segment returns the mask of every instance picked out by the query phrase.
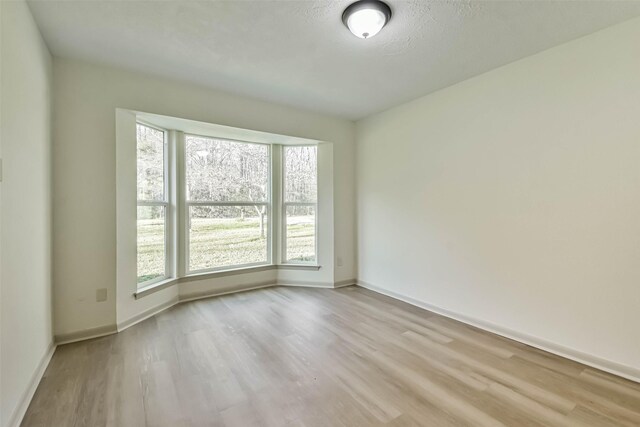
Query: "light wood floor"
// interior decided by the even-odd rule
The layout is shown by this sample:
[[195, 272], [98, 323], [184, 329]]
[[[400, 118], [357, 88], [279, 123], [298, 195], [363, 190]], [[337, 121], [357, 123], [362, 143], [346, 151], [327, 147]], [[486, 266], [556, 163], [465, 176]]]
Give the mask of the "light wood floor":
[[236, 294], [179, 305], [117, 335], [58, 347], [24, 419], [23, 426], [350, 426], [640, 426], [640, 385], [584, 366], [356, 287], [337, 290], [292, 288], [273, 288]]

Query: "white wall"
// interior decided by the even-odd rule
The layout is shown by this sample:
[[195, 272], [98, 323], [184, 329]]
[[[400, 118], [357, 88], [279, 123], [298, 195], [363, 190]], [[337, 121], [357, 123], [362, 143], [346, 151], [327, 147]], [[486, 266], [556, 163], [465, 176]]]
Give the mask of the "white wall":
[[[354, 154], [354, 126], [352, 122], [227, 94], [180, 82], [75, 61], [55, 58], [54, 63], [54, 235], [55, 334], [60, 336], [116, 325], [115, 291], [116, 286], [116, 108], [126, 109], [330, 142], [334, 144], [334, 176], [335, 256], [343, 258], [344, 266], [335, 268], [335, 281], [355, 278], [355, 245], [354, 241], [355, 189], [353, 168]], [[97, 288], [108, 288], [108, 301], [100, 303], [94, 302]]]
[[357, 122], [357, 151], [359, 279], [370, 285], [538, 340], [594, 356], [618, 371], [640, 379], [640, 135], [640, 19], [636, 19], [511, 64], [369, 118]]
[[34, 382], [39, 380], [39, 371], [52, 349], [51, 273], [51, 133], [50, 129], [51, 103], [51, 58], [25, 2], [0, 2], [1, 18], [1, 38], [0, 139], [2, 147], [3, 167], [1, 189], [1, 228], [0, 249], [3, 263], [0, 275], [1, 350], [0, 365], [1, 391], [0, 426], [9, 426], [20, 419], [26, 408], [23, 404], [28, 403]]

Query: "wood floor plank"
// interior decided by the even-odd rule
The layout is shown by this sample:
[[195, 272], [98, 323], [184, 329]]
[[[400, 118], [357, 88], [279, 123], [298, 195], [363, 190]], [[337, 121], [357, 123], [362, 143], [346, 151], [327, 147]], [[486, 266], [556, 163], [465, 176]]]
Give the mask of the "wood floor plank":
[[432, 426], [439, 427], [474, 426], [640, 426], [640, 385], [358, 287], [349, 287], [336, 290], [279, 287], [251, 291], [177, 305], [116, 335], [58, 347], [23, 420], [22, 426], [117, 427], [157, 426], [214, 427], [281, 426], [297, 427], [336, 426]]

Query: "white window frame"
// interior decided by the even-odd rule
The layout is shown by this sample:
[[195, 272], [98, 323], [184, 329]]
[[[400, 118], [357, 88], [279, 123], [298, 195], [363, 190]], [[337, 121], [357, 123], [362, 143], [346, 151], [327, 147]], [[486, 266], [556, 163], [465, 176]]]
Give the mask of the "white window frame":
[[[137, 199], [136, 212], [136, 243], [137, 241], [137, 207], [148, 206], [152, 207], [156, 206], [163, 207], [164, 211], [164, 252], [165, 258], [164, 275], [153, 279], [142, 282], [137, 282], [138, 275], [137, 272], [137, 244], [136, 247], [136, 281], [137, 289], [145, 288], [152, 285], [165, 281], [174, 277], [172, 260], [173, 254], [173, 218], [173, 214], [169, 200], [172, 199], [170, 180], [171, 169], [170, 164], [169, 130], [150, 124], [140, 120], [136, 120], [136, 126], [140, 125], [154, 129], [163, 133], [163, 170], [164, 200], [143, 200]], [[137, 145], [138, 141], [136, 135], [136, 157], [137, 155]], [[136, 195], [138, 184], [136, 180]], [[136, 158], [136, 168], [137, 166], [137, 156]]]
[[[273, 211], [272, 206], [273, 194], [272, 177], [273, 173], [272, 144], [261, 143], [231, 139], [193, 133], [182, 133], [182, 165], [180, 177], [182, 184], [183, 192], [181, 203], [183, 207], [182, 212], [184, 212], [184, 226], [183, 230], [184, 242], [183, 248], [185, 276], [204, 274], [214, 272], [243, 269], [253, 267], [273, 265], [272, 246], [273, 221], [272, 214]], [[186, 145], [186, 138], [189, 136], [238, 143], [259, 145], [266, 146], [268, 151], [268, 165], [267, 200], [263, 202], [229, 201], [224, 202], [206, 201], [192, 201], [187, 199], [187, 195], [186, 186], [187, 182]], [[267, 218], [267, 259], [263, 262], [230, 265], [205, 269], [190, 270], [190, 223], [191, 219], [190, 214], [190, 206], [208, 206], [212, 207], [237, 206], [265, 206]]]
[[[281, 198], [282, 202], [280, 224], [282, 248], [281, 251], [281, 264], [286, 265], [318, 265], [318, 259], [318, 194], [316, 193], [316, 202], [286, 202], [286, 195], [287, 188], [286, 177], [286, 148], [291, 147], [303, 147], [307, 146], [316, 148], [316, 188], [319, 192], [318, 179], [318, 144], [297, 144], [295, 145], [283, 145], [281, 156], [281, 184], [282, 194]], [[305, 206], [314, 208], [314, 259], [306, 261], [288, 260], [287, 249], [287, 206]]]

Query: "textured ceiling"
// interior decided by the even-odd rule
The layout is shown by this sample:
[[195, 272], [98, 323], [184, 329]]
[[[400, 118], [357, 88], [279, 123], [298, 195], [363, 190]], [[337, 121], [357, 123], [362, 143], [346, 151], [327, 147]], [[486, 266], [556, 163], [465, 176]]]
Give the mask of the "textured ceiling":
[[356, 38], [341, 23], [341, 13], [350, 1], [190, 1], [30, 0], [29, 5], [53, 55], [84, 60], [185, 80], [234, 93], [353, 119], [357, 119], [429, 93], [510, 62], [636, 16], [640, 15], [640, 1], [387, 1], [394, 13], [392, 20], [376, 37], [366, 40]]

